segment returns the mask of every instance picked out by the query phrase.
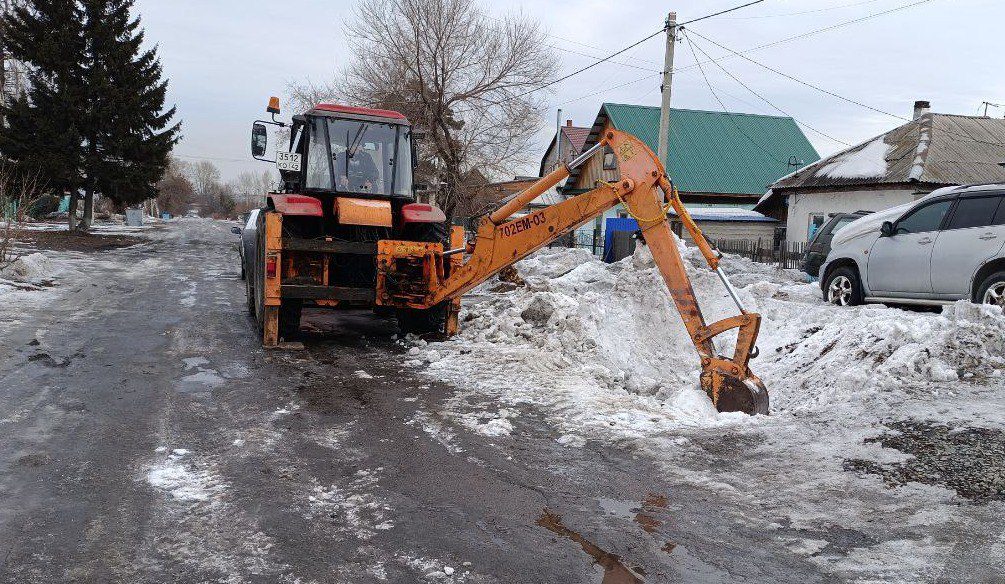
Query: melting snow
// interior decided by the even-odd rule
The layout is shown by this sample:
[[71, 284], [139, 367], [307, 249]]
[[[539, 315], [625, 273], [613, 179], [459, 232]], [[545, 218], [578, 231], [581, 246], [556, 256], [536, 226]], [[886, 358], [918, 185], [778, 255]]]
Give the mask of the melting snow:
[[[844, 459], [854, 457], [880, 462], [902, 458], [904, 454], [864, 441], [884, 430], [884, 421], [908, 418], [935, 419], [967, 425], [1005, 427], [1005, 315], [989, 307], [960, 302], [937, 314], [874, 306], [843, 308], [823, 303], [818, 285], [804, 283], [803, 274], [728, 256], [723, 265], [749, 309], [761, 313], [760, 357], [751, 364], [770, 390], [772, 415], [767, 417], [717, 413], [698, 385], [699, 361], [647, 247], [629, 258], [607, 266], [583, 250], [544, 250], [517, 265], [528, 285], [496, 293], [497, 281], [482, 285], [464, 306], [460, 336], [442, 343], [412, 342], [409, 364], [458, 388], [437, 419], [423, 413], [413, 421], [450, 448], [455, 438], [441, 418], [490, 436], [496, 428], [514, 431], [505, 412], [534, 405], [555, 429], [558, 442], [580, 448], [590, 440], [614, 443], [630, 440], [648, 450], [669, 475], [699, 484], [735, 503], [739, 520], [763, 530], [780, 523], [806, 530], [806, 535], [780, 534], [778, 541], [842, 578], [899, 576], [891, 581], [907, 581], [934, 568], [978, 522], [959, 517], [959, 498], [948, 489], [914, 484], [891, 491], [879, 480], [843, 470]], [[694, 249], [684, 249], [685, 262], [704, 313], [709, 322], [737, 313], [728, 295]], [[840, 555], [824, 543], [832, 526], [855, 530], [878, 542]], [[718, 442], [726, 432], [752, 446], [722, 467], [711, 462], [705, 444]], [[734, 340], [718, 340], [718, 351], [730, 354]], [[891, 533], [884, 525], [903, 525]]]
[[884, 137], [880, 136], [857, 150], [850, 150], [836, 155], [826, 164], [817, 171], [817, 175], [833, 178], [842, 178], [847, 179], [881, 177], [885, 175], [887, 171], [886, 156], [893, 147], [884, 143]]

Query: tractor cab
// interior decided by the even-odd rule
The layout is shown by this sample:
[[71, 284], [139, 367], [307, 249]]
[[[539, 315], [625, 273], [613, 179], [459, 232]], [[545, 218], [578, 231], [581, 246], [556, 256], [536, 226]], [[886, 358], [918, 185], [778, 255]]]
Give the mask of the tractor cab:
[[[414, 155], [412, 129], [406, 117], [395, 111], [327, 104], [319, 104], [303, 115], [294, 116], [290, 129], [288, 152], [278, 151], [275, 161], [282, 175], [285, 191], [309, 194], [325, 199], [333, 195], [350, 196], [368, 199], [414, 199], [412, 175]], [[260, 159], [265, 154], [267, 137], [264, 124], [261, 120], [254, 125], [252, 144], [253, 154]]]

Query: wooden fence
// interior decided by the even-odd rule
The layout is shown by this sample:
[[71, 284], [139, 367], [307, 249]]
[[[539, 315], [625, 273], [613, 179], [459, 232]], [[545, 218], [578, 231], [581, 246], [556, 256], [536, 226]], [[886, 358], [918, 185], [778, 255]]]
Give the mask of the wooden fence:
[[[802, 263], [806, 254], [807, 243], [782, 241], [777, 244], [772, 240], [744, 240], [718, 239], [713, 242], [722, 253], [738, 255], [760, 263], [777, 264], [778, 268], [795, 269], [802, 269]], [[601, 256], [604, 249], [603, 235], [592, 232], [580, 231], [571, 234], [553, 243], [548, 247], [578, 247], [590, 250], [594, 255]], [[604, 259], [608, 261], [619, 261], [626, 253], [630, 254], [633, 246], [618, 251], [612, 250], [613, 257]]]
[[739, 255], [760, 263], [772, 263], [777, 264], [779, 268], [792, 269], [801, 269], [806, 253], [807, 243], [782, 241], [775, 246], [773, 241], [755, 240], [727, 240], [723, 239], [714, 241], [717, 248], [724, 253]]

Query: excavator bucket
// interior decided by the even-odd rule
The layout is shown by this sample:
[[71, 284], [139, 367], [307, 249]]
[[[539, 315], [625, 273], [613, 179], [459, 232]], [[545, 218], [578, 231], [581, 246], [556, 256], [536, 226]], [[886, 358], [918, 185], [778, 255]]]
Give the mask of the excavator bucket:
[[754, 414], [767, 415], [769, 411], [769, 401], [767, 389], [758, 377], [750, 373], [744, 378], [727, 373], [723, 373], [708, 367], [701, 375], [701, 387], [709, 396], [719, 412], [741, 412], [752, 415]]

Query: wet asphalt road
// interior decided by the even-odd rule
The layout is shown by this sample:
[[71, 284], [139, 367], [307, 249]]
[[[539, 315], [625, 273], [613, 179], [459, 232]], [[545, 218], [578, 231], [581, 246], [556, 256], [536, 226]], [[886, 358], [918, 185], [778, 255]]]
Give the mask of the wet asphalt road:
[[491, 438], [471, 433], [436, 413], [453, 388], [429, 381], [400, 365], [405, 349], [393, 342], [394, 322], [359, 313], [310, 315], [304, 351], [262, 351], [247, 313], [229, 224], [185, 219], [151, 235], [150, 244], [102, 253], [87, 279], [61, 282], [59, 298], [38, 314], [0, 333], [0, 582], [466, 582], [519, 583], [606, 582], [821, 582], [819, 569], [766, 535], [735, 521], [715, 496], [662, 475], [630, 446], [565, 448], [554, 442], [557, 435], [531, 411], [521, 412], [511, 436]]

